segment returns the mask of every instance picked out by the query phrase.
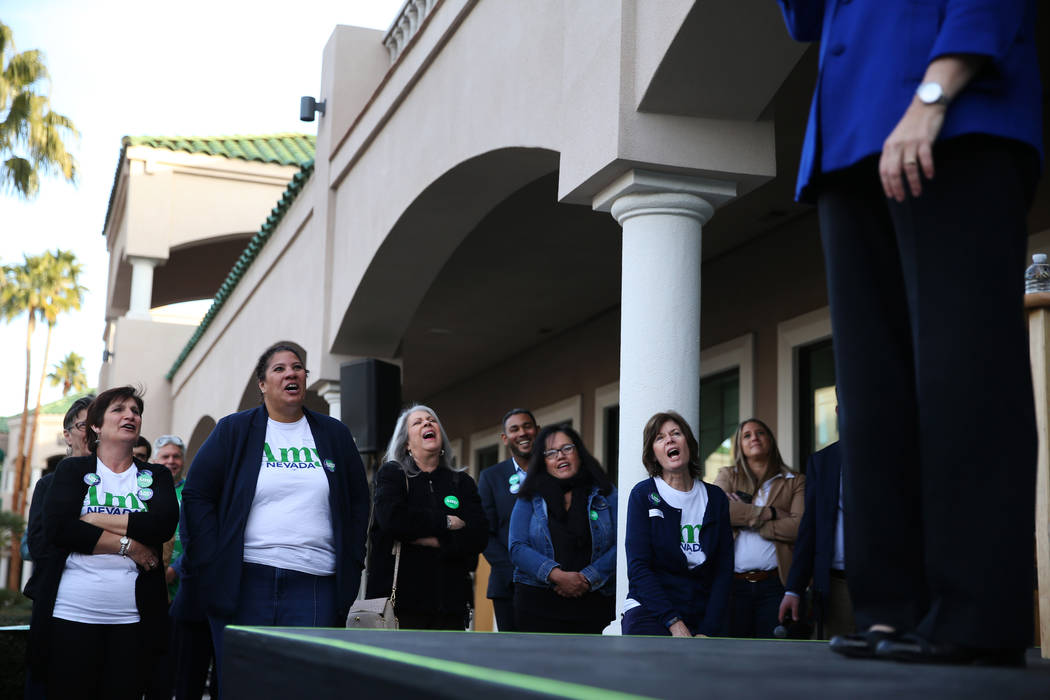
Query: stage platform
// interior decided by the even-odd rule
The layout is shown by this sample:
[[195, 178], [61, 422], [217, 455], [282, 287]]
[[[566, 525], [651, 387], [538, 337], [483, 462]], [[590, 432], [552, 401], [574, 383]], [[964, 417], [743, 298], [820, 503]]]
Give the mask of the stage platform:
[[1029, 650], [1027, 669], [916, 665], [842, 658], [831, 653], [824, 643], [801, 641], [584, 636], [492, 633], [228, 627], [225, 640], [224, 699], [270, 697], [322, 699], [335, 698], [520, 698], [553, 697], [606, 699], [648, 697], [653, 698], [746, 697], [767, 698], [918, 699], [963, 698], [1009, 700], [1050, 698], [1050, 662], [1039, 658], [1038, 650]]

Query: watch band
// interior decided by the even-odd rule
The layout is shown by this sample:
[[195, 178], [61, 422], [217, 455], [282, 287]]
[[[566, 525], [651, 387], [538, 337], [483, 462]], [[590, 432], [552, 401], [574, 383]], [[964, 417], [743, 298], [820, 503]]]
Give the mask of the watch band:
[[120, 547], [119, 552], [120, 556], [125, 557], [127, 556], [127, 552], [130, 544], [130, 539], [125, 535], [120, 538]]

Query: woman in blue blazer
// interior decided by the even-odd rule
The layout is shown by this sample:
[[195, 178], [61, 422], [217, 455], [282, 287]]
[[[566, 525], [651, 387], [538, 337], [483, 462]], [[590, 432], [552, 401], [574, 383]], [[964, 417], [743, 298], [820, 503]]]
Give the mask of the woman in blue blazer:
[[307, 372], [297, 347], [279, 343], [265, 350], [254, 370], [263, 399], [262, 406], [223, 417], [197, 453], [184, 485], [180, 531], [187, 574], [182, 578], [173, 613], [185, 617], [206, 613], [212, 628], [217, 670], [222, 668], [222, 628], [228, 624], [299, 626], [340, 626], [358, 591], [364, 561], [369, 495], [364, 469], [350, 432], [340, 421], [304, 408]]
[[730, 590], [733, 574], [734, 550], [728, 499], [720, 488], [703, 482], [698, 444], [687, 422], [675, 411], [655, 413], [643, 430], [643, 462], [650, 476], [633, 487], [628, 503], [626, 549], [629, 583], [622, 624], [623, 634], [676, 636], [683, 637], [720, 635], [726, 631]]
[[[848, 584], [861, 634], [834, 637], [830, 647], [843, 654], [932, 662], [1021, 664], [1032, 636], [1033, 508], [1017, 506], [1017, 495], [1030, 493], [1035, 481], [1036, 439], [1028, 345], [1023, 317], [1022, 286], [1028, 240], [1027, 219], [1040, 169], [1044, 91], [1039, 79], [1035, 0], [930, 0], [914, 1], [779, 0], [789, 32], [798, 41], [820, 41], [820, 65], [802, 154], [797, 194], [818, 205], [832, 320], [843, 449], [845, 533]], [[961, 511], [997, 514], [960, 537], [956, 521]]]
[[509, 534], [510, 556], [514, 567], [515, 596], [514, 602], [517, 630], [524, 632], [599, 633], [614, 619], [617, 492], [597, 461], [587, 450], [577, 432], [567, 425], [552, 425], [541, 430], [535, 441], [527, 476], [511, 515]]

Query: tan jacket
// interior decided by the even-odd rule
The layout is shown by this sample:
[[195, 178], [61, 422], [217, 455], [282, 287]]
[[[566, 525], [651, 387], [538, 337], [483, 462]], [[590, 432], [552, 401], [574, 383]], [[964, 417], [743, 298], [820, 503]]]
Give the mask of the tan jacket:
[[[735, 539], [741, 528], [753, 529], [766, 539], [774, 542], [778, 563], [778, 571], [782, 584], [786, 584], [787, 577], [791, 566], [793, 546], [804, 509], [805, 476], [784, 469], [782, 478], [775, 478], [771, 481], [769, 497], [766, 507], [753, 506], [747, 503], [730, 500], [730, 519]], [[740, 491], [751, 492], [746, 480], [735, 465], [719, 469], [715, 482], [727, 495]], [[776, 509], [777, 519], [763, 522], [761, 518], [769, 505]]]

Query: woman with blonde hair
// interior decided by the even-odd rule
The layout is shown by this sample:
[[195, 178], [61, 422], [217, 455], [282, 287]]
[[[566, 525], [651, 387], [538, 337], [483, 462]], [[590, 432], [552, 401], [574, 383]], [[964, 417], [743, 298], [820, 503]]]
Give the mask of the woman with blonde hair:
[[734, 535], [734, 576], [730, 609], [730, 637], [771, 637], [777, 624], [778, 608], [784, 593], [784, 584], [791, 566], [793, 545], [804, 508], [804, 476], [796, 474], [784, 462], [772, 432], [764, 422], [751, 417], [740, 424], [733, 440], [733, 465], [720, 469], [715, 482], [730, 499], [730, 519]]

